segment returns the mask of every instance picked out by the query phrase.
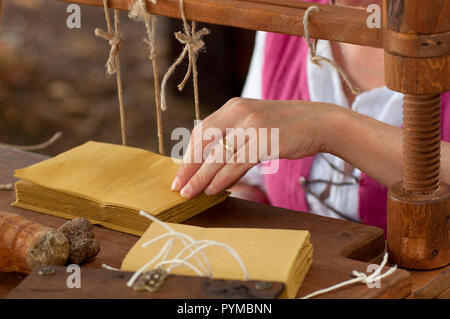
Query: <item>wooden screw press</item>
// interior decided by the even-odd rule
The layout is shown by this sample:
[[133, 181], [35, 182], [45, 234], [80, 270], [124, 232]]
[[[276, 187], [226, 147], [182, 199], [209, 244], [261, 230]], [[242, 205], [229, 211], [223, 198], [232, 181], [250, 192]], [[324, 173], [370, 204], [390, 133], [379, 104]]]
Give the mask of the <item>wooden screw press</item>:
[[440, 182], [441, 108], [441, 92], [450, 91], [450, 0], [429, 1], [415, 0], [385, 0], [384, 14], [385, 28], [384, 39], [385, 45], [386, 85], [391, 89], [405, 94], [403, 110], [404, 123], [403, 138], [403, 181], [396, 184], [388, 191], [388, 250], [390, 254], [390, 261], [407, 268], [418, 269], [430, 269], [445, 266], [450, 262], [450, 248], [448, 228], [450, 215], [450, 193], [448, 184]]

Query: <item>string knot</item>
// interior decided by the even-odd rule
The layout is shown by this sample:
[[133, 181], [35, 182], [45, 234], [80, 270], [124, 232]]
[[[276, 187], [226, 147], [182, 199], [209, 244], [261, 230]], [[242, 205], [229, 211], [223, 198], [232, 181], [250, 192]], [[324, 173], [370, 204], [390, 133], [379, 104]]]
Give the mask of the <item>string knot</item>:
[[198, 31], [195, 30], [197, 24], [193, 20], [190, 27], [189, 27], [184, 10], [184, 4], [183, 0], [179, 0], [180, 13], [183, 22], [184, 30], [183, 32], [180, 31], [175, 33], [175, 36], [178, 41], [185, 46], [182, 52], [175, 62], [169, 68], [163, 79], [161, 87], [161, 108], [164, 112], [167, 108], [165, 94], [165, 88], [168, 80], [173, 73], [175, 69], [187, 55], [189, 60], [188, 65], [188, 69], [184, 78], [178, 86], [179, 91], [183, 90], [184, 87], [191, 74], [193, 75], [194, 94], [196, 118], [200, 119], [199, 109], [198, 86], [197, 76], [198, 76], [196, 61], [198, 52], [204, 48], [205, 44], [203, 40], [203, 36], [207, 35], [211, 32], [205, 27]]
[[107, 73], [110, 75], [114, 74], [117, 71], [115, 59], [120, 50], [121, 42], [124, 38], [120, 32], [115, 32], [109, 33], [99, 28], [95, 28], [95, 35], [109, 42], [110, 48], [109, 56], [106, 65]]
[[355, 278], [345, 281], [330, 287], [312, 293], [300, 299], [307, 299], [330, 292], [343, 287], [351, 285], [357, 283], [367, 284], [371, 284], [376, 281], [380, 281], [385, 278], [393, 274], [397, 269], [397, 265], [395, 265], [385, 272], [386, 273], [381, 274], [381, 272], [386, 265], [388, 261], [388, 253], [385, 253], [382, 262], [375, 270], [372, 274], [368, 276], [364, 273], [353, 270], [352, 274]]
[[184, 78], [182, 82], [178, 86], [179, 91], [182, 91], [184, 87], [192, 72], [193, 66], [196, 62], [197, 53], [204, 48], [205, 44], [202, 38], [204, 35], [208, 35], [210, 32], [207, 28], [203, 28], [199, 31], [195, 31], [195, 24], [193, 21], [192, 26], [192, 33], [186, 29], [184, 33], [180, 31], [175, 33], [175, 37], [181, 44], [185, 44], [187, 49], [189, 62], [188, 69]]
[[311, 38], [309, 27], [309, 17], [312, 12], [318, 12], [321, 10], [316, 6], [310, 6], [306, 11], [304, 15], [303, 23], [304, 29], [304, 34], [309, 50], [311, 58], [310, 57], [311, 62], [320, 67], [322, 61], [328, 63], [337, 70], [340, 75], [353, 94], [357, 95], [361, 93], [360, 89], [354, 85], [350, 78], [343, 68], [338, 65], [337, 63], [326, 57], [322, 56], [316, 54], [316, 46], [317, 40], [311, 41], [310, 36]]
[[[147, 44], [149, 48], [149, 59], [152, 60], [156, 58], [157, 52], [155, 48], [154, 31], [154, 24], [153, 17], [149, 14], [147, 10], [147, 6], [145, 0], [137, 0], [131, 4], [129, 15], [128, 13], [129, 18], [136, 22], [141, 22], [145, 25], [147, 33], [147, 38], [143, 38], [143, 42]], [[155, 0], [150, 0], [154, 5], [158, 2]]]
[[202, 28], [201, 30], [194, 32], [194, 34], [186, 33], [184, 33], [180, 31], [175, 33], [175, 36], [178, 41], [182, 44], [188, 45], [190, 50], [191, 50], [195, 53], [196, 53], [202, 49], [205, 45], [204, 41], [202, 40], [203, 36], [207, 35], [211, 32], [206, 28]]
[[372, 279], [364, 273], [353, 270], [352, 273], [353, 276], [359, 279], [361, 283], [366, 284], [370, 283], [374, 280]]

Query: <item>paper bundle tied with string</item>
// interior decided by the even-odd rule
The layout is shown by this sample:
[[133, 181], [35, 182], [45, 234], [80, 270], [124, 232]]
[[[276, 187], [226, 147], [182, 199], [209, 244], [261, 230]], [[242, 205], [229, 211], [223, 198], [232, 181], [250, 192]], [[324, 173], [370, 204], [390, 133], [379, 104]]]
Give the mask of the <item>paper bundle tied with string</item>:
[[[204, 268], [204, 276], [210, 275], [214, 278], [236, 280], [255, 280], [283, 282], [286, 286], [281, 298], [294, 298], [306, 275], [312, 262], [313, 251], [309, 231], [268, 229], [220, 228], [207, 228], [176, 224], [167, 224], [174, 232], [168, 232], [166, 226], [154, 221], [149, 228], [135, 245], [128, 253], [122, 263], [121, 271], [144, 271], [160, 267], [172, 274], [193, 276], [197, 276]], [[186, 240], [187, 236], [199, 242], [194, 242], [190, 249], [186, 249], [186, 244], [193, 243]], [[189, 263], [193, 266], [188, 267], [185, 262]], [[235, 254], [229, 252], [232, 248]], [[166, 249], [170, 243], [171, 248]], [[157, 237], [164, 234], [167, 236]], [[196, 272], [192, 267], [196, 267]]]
[[201, 195], [191, 200], [184, 199], [176, 192], [171, 191], [170, 186], [179, 166], [169, 157], [162, 156], [142, 149], [96, 142], [88, 142], [52, 158], [23, 169], [15, 170], [15, 176], [21, 179], [15, 184], [16, 198], [15, 206], [66, 218], [86, 217], [93, 222], [112, 229], [141, 236], [150, 224], [149, 220], [139, 215], [141, 208], [163, 221], [179, 223], [222, 201], [229, 195], [226, 191], [216, 196]]

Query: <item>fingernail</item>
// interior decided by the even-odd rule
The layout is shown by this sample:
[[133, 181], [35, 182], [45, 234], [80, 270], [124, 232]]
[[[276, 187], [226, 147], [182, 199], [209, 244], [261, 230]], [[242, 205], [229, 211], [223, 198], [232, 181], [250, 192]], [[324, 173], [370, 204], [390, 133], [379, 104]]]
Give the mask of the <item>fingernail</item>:
[[214, 195], [214, 190], [212, 186], [210, 184], [204, 191], [205, 194], [208, 195]]
[[180, 185], [180, 180], [177, 176], [173, 181], [171, 186], [171, 190], [174, 191], [179, 191]]
[[188, 184], [184, 186], [180, 192], [180, 195], [185, 198], [190, 198], [190, 195], [192, 191], [192, 186], [191, 188], [190, 184]]

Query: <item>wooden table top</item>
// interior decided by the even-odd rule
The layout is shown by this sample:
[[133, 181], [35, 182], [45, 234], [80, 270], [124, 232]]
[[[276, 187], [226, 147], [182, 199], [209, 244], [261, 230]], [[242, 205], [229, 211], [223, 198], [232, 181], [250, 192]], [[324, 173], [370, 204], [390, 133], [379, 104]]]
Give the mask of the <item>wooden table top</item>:
[[[232, 198], [224, 202], [188, 220], [185, 224], [207, 227], [238, 227], [310, 230], [314, 251], [313, 263], [297, 296], [302, 296], [317, 290], [322, 289], [351, 278], [349, 273], [353, 270], [366, 272], [368, 265], [374, 262], [379, 263], [385, 249], [384, 231], [375, 227], [323, 217], [307, 213], [296, 212]], [[319, 298], [433, 298], [437, 297], [450, 298], [450, 266], [446, 268], [432, 271], [408, 271], [399, 269], [393, 275], [382, 280], [380, 288], [369, 289], [366, 285], [358, 284], [329, 293]], [[95, 225], [95, 236], [100, 241], [101, 250], [96, 259], [83, 267], [100, 268], [102, 263], [118, 268], [125, 255], [138, 239], [138, 237], [104, 228]], [[10, 183], [16, 180], [12, 177], [14, 169], [25, 167], [48, 158], [42, 155], [15, 150], [0, 146], [0, 184]], [[9, 206], [15, 199], [15, 193], [10, 191], [0, 191], [0, 209], [22, 215], [31, 220], [50, 227], [58, 227], [66, 221], [65, 219]], [[24, 279], [26, 275], [15, 273], [0, 273], [0, 297], [4, 297]]]

